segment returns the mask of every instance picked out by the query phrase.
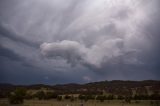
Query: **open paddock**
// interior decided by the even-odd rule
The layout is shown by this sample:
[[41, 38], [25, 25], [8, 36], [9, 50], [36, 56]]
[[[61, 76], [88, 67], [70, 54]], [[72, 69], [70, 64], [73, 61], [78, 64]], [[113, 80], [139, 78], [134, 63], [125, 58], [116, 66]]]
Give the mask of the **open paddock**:
[[145, 100], [137, 101], [132, 100], [130, 104], [128, 103], [124, 103], [123, 101], [119, 100], [106, 100], [103, 102], [98, 101], [94, 100], [90, 100], [86, 102], [79, 101], [79, 100], [71, 102], [72, 101], [66, 100], [59, 101], [55, 100], [25, 100], [23, 104], [16, 105], [10, 104], [9, 104], [7, 99], [1, 99], [0, 102], [0, 106], [81, 106], [82, 102], [83, 104], [83, 106], [160, 106], [160, 101]]

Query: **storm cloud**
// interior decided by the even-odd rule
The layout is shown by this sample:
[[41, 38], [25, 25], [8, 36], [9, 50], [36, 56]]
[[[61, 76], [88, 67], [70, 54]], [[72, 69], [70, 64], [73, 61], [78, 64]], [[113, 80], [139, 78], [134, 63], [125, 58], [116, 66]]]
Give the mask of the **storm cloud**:
[[42, 53], [44, 56], [51, 57], [60, 57], [65, 59], [69, 62], [67, 63], [76, 64], [77, 62], [79, 63], [92, 65], [96, 67], [101, 67], [101, 64], [104, 64], [102, 63], [108, 61], [112, 58], [119, 57], [117, 56], [123, 55], [123, 52], [121, 46], [124, 45], [120, 43], [123, 43], [121, 39], [115, 39], [113, 40], [108, 40], [99, 44], [95, 45], [94, 45], [90, 48], [86, 48], [84, 45], [79, 43], [75, 41], [65, 41], [53, 43], [43, 43], [41, 46]]
[[[81, 83], [91, 81], [120, 79], [125, 80], [159, 79], [160, 59], [159, 55], [160, 51], [159, 47], [160, 43], [159, 36], [160, 32], [158, 28], [160, 28], [160, 0], [140, 0], [136, 1], [130, 0], [85, 0], [81, 1], [69, 0], [27, 0], [23, 1], [17, 0], [0, 0], [0, 53], [1, 77], [0, 82], [21, 83], [29, 84], [34, 83], [47, 83], [51, 84], [60, 83], [77, 82]], [[36, 77], [30, 80], [23, 76], [31, 74]]]

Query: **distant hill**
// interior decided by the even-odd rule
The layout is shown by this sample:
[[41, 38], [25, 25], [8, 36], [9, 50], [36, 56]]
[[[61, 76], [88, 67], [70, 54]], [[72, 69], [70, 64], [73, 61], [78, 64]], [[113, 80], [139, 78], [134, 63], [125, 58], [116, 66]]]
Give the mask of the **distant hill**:
[[112, 81], [106, 81], [94, 82], [83, 84], [72, 84], [74, 83], [69, 84], [51, 85], [38, 84], [34, 85], [17, 85], [2, 83], [0, 85], [0, 96], [6, 95], [8, 93], [18, 88], [22, 87], [28, 90], [39, 90], [43, 88], [46, 89], [52, 90], [60, 94], [97, 94], [103, 94], [110, 95], [108, 94], [117, 95], [136, 95], [134, 94], [143, 95], [149, 95], [155, 93], [153, 92], [160, 93], [160, 81], [153, 80], [135, 81], [126, 81], [118, 80], [114, 80]]

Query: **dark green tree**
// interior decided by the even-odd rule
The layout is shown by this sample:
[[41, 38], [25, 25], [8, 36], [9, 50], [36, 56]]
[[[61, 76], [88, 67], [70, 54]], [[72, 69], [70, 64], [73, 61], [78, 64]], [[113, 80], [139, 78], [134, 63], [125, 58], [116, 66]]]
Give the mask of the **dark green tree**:
[[119, 100], [123, 100], [125, 98], [123, 96], [119, 95], [118, 95], [117, 99]]
[[57, 100], [60, 101], [62, 101], [62, 96], [57, 96]]
[[22, 88], [17, 88], [13, 93], [12, 91], [10, 95], [9, 96], [9, 102], [12, 104], [22, 104], [24, 100], [26, 94], [26, 90]]
[[104, 102], [105, 99], [106, 101], [106, 96], [100, 95], [99, 94], [96, 98], [96, 100], [101, 100], [99, 101]]
[[45, 99], [46, 99], [49, 100], [47, 99], [57, 98], [57, 95], [53, 92], [46, 92], [45, 95]]
[[73, 95], [70, 97], [70, 101], [73, 102], [75, 99]]
[[131, 102], [131, 97], [126, 96], [125, 98], [125, 102], [130, 104]]
[[85, 96], [80, 94], [78, 97], [80, 100], [84, 100], [85, 98]]
[[66, 99], [70, 99], [72, 97], [68, 95], [64, 95], [66, 96], [64, 98]]
[[40, 100], [45, 99], [45, 95], [44, 91], [38, 91], [35, 95], [35, 97], [39, 99]]
[[113, 100], [114, 98], [114, 96], [113, 95], [109, 95], [105, 98], [108, 100]]

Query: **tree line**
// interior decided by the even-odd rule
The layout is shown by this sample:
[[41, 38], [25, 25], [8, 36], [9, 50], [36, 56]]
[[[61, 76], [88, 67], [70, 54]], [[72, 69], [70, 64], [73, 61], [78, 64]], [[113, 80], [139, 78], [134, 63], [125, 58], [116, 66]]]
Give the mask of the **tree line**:
[[79, 96], [75, 97], [74, 95], [70, 95], [66, 94], [65, 95], [61, 95], [55, 92], [48, 91], [44, 92], [45, 91], [41, 90], [33, 94], [29, 93], [27, 93], [27, 90], [23, 88], [18, 88], [12, 92], [8, 95], [9, 101], [12, 104], [19, 104], [23, 103], [24, 99], [37, 99], [42, 100], [57, 99], [59, 101], [61, 101], [65, 99], [66, 100], [70, 100], [72, 102], [78, 100], [84, 101], [87, 102], [89, 100], [96, 100], [102, 102], [106, 100], [123, 100], [128, 103], [130, 103], [132, 99], [133, 100], [160, 100], [160, 96], [159, 93], [156, 92], [151, 95], [137, 95], [131, 96], [115, 95], [109, 94], [111, 95], [102, 95], [104, 94], [99, 95], [89, 94], [91, 93], [87, 94], [79, 94]]

